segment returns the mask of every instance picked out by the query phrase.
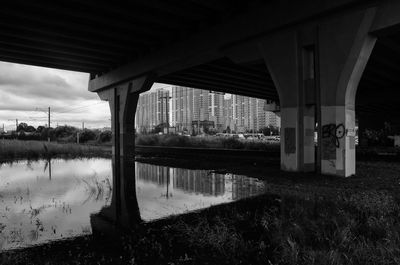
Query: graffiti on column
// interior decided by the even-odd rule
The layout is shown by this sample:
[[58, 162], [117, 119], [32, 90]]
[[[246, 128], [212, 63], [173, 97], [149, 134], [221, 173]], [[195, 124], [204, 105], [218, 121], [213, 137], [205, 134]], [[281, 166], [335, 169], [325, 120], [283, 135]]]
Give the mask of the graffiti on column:
[[324, 139], [329, 138], [335, 145], [338, 149], [340, 146], [340, 142], [339, 140], [343, 138], [345, 134], [345, 128], [343, 124], [340, 124], [336, 126], [335, 124], [327, 124], [322, 127], [322, 138]]
[[340, 148], [340, 139], [342, 139], [345, 135], [345, 126], [342, 124], [327, 124], [322, 127], [322, 153], [323, 159], [332, 160], [332, 159], [336, 159], [336, 148]]

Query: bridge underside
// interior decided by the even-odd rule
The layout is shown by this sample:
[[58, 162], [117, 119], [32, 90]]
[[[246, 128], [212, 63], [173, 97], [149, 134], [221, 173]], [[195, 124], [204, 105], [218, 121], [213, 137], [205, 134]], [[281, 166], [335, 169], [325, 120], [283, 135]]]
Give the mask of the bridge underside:
[[[16, 0], [5, 2], [0, 10], [0, 60], [90, 73], [89, 90], [97, 93], [110, 104], [114, 137], [114, 158], [129, 161], [133, 154], [133, 120], [139, 93], [149, 89], [154, 82], [158, 82], [237, 94], [273, 100], [280, 103], [282, 126], [281, 168], [288, 171], [311, 171], [340, 176], [355, 175], [355, 125], [356, 115], [367, 124], [369, 120], [399, 122], [400, 112], [399, 84], [400, 80], [400, 2], [395, 0], [373, 1], [349, 0], [304, 0], [288, 4], [284, 1], [206, 0], [147, 0], [116, 4], [108, 1], [28, 1]], [[317, 154], [314, 147], [314, 130], [319, 134]], [[117, 168], [124, 168], [116, 161]]]

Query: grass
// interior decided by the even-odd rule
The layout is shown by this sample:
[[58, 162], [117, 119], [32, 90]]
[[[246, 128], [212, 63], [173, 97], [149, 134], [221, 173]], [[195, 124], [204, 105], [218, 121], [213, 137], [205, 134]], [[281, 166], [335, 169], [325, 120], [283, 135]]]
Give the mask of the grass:
[[[89, 237], [78, 239], [79, 244], [61, 245], [22, 252], [7, 253], [2, 255], [3, 264], [186, 264], [335, 264], [397, 264], [400, 260], [400, 231], [398, 221], [399, 210], [397, 206], [384, 213], [380, 210], [376, 211], [364, 201], [364, 197], [348, 201], [333, 202], [321, 197], [308, 200], [301, 200], [294, 196], [281, 196], [274, 193], [228, 205], [217, 206], [201, 212], [173, 218], [158, 224], [150, 224], [126, 237], [120, 242], [102, 242]], [[373, 198], [380, 197], [380, 194], [375, 194]], [[360, 207], [355, 206], [355, 201]]]
[[[292, 196], [264, 195], [259, 198], [236, 204], [231, 207], [222, 207], [205, 212], [190, 220], [178, 219], [173, 223], [162, 230], [156, 229], [148, 233], [145, 238], [150, 238], [149, 242], [141, 243], [135, 243], [133, 249], [150, 250], [147, 257], [142, 257], [141, 253], [135, 252], [135, 259], [145, 264], [149, 262], [164, 264], [171, 262], [175, 264], [326, 264], [397, 264], [400, 259], [399, 240], [399, 232], [397, 219], [399, 212], [397, 208], [382, 215], [381, 211], [366, 212], [356, 207], [352, 203], [340, 202], [334, 203], [323, 198], [316, 198], [309, 200], [301, 200]], [[368, 207], [361, 199], [356, 202], [364, 205], [363, 209]], [[166, 246], [173, 246], [172, 251]], [[150, 246], [160, 246], [155, 249]]]
[[135, 145], [156, 146], [185, 147], [202, 148], [214, 148], [233, 149], [256, 150], [269, 150], [272, 148], [279, 148], [279, 144], [269, 144], [265, 142], [253, 141], [245, 141], [237, 139], [231, 138], [224, 138], [212, 136], [198, 137], [191, 137], [175, 135], [138, 135], [135, 140]]
[[108, 203], [111, 198], [112, 189], [112, 185], [109, 179], [107, 177], [103, 180], [99, 180], [97, 176], [97, 173], [94, 173], [91, 177], [87, 179], [83, 178], [77, 180], [84, 182], [85, 186], [88, 196], [84, 202], [81, 204], [85, 204], [88, 201], [92, 200], [97, 201], [102, 201], [105, 197], [105, 204], [109, 204]]
[[400, 206], [400, 189], [399, 180], [400, 163], [374, 162], [360, 162], [357, 169], [358, 173], [357, 177], [345, 179], [320, 176], [292, 175], [284, 173], [276, 178], [264, 176], [268, 184], [268, 194], [228, 204], [216, 206], [205, 210], [151, 223], [144, 224], [137, 230], [125, 235], [120, 241], [110, 241], [89, 236], [23, 251], [6, 252], [0, 255], [0, 261], [4, 264], [280, 264], [284, 265], [305, 264], [400, 264]]
[[94, 146], [74, 144], [69, 143], [67, 144], [62, 144], [50, 142], [34, 141], [5, 140], [4, 140], [0, 140], [0, 161], [7, 161], [17, 159], [34, 159], [54, 157], [67, 157], [71, 158], [84, 157], [102, 157], [110, 155], [110, 151], [106, 148], [98, 146]]

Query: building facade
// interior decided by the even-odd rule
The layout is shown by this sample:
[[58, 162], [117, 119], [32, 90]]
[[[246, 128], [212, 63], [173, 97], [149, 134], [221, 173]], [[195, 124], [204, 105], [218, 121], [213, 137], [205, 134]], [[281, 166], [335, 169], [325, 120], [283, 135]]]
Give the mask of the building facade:
[[155, 127], [169, 122], [173, 132], [194, 133], [200, 133], [211, 130], [218, 132], [233, 132], [237, 133], [254, 132], [260, 131], [262, 128], [272, 126], [280, 128], [280, 118], [276, 111], [271, 111], [271, 106], [277, 107], [272, 102], [262, 99], [252, 98], [244, 96], [226, 94], [207, 90], [203, 90], [179, 86], [172, 86], [168, 89], [158, 89], [154, 91], [149, 91], [144, 93], [140, 96], [137, 109], [135, 122], [137, 131], [142, 133], [151, 132]]
[[163, 126], [169, 122], [169, 91], [161, 88], [154, 91], [148, 91], [141, 94], [138, 101], [137, 110], [135, 116], [135, 127], [138, 133], [148, 133], [155, 129], [157, 125], [158, 126]]
[[194, 112], [193, 114], [194, 107], [193, 109], [193, 94], [195, 89], [186, 87], [173, 86], [171, 92], [171, 126], [176, 128], [177, 131], [188, 131], [191, 129]]

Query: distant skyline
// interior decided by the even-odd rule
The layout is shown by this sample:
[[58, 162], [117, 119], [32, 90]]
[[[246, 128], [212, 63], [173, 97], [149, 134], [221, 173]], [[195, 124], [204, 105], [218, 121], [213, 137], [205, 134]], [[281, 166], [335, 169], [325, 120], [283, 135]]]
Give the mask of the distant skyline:
[[[0, 127], [4, 125], [6, 130], [14, 130], [16, 125], [16, 119], [20, 122], [24, 122], [36, 127], [47, 124], [47, 110], [50, 105], [51, 109], [51, 126], [62, 125], [67, 124], [72, 126], [81, 127], [83, 121], [86, 128], [101, 128], [110, 126], [110, 114], [108, 103], [100, 100], [97, 94], [88, 91], [89, 74], [41, 67], [17, 64], [4, 62], [0, 62]], [[170, 87], [169, 85], [156, 83], [152, 88]]]

